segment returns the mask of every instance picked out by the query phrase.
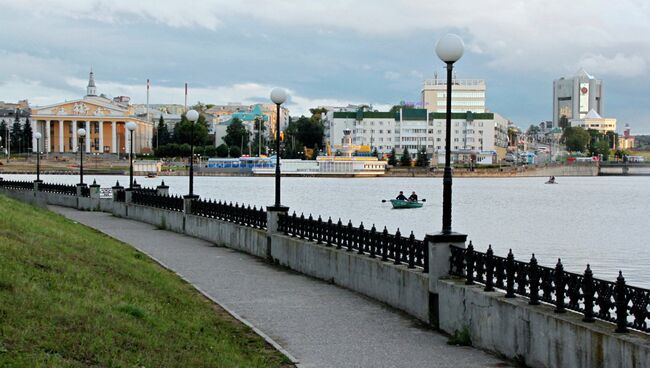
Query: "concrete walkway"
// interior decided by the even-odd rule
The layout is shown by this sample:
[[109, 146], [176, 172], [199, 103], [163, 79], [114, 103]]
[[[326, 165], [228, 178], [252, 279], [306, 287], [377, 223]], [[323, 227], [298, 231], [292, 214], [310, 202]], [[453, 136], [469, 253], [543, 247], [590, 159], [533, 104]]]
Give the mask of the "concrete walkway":
[[131, 220], [117, 218], [105, 213], [78, 211], [74, 209], [51, 206], [52, 210], [131, 245], [151, 256], [183, 277], [227, 309], [233, 312], [273, 340], [299, 361], [298, 367], [505, 367], [512, 366], [491, 355], [472, 348], [448, 346], [446, 337], [423, 326], [416, 320], [351, 291], [317, 280], [269, 265], [257, 258], [180, 234], [156, 229], [151, 225]]

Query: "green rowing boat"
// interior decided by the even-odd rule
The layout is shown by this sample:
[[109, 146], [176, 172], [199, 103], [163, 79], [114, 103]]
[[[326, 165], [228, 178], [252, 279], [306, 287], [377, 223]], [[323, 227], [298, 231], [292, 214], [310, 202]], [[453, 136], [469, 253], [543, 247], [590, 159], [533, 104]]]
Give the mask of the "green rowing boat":
[[423, 202], [414, 202], [394, 199], [390, 201], [394, 209], [419, 208], [423, 206]]

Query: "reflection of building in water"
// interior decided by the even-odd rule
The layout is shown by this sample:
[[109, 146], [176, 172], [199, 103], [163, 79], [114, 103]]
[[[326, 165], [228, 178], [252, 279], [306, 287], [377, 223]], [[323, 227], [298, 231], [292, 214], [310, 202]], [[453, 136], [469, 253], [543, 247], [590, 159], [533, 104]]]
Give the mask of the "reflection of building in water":
[[553, 81], [553, 127], [563, 127], [568, 126], [568, 122], [573, 119], [582, 119], [592, 110], [602, 116], [604, 112], [602, 95], [603, 91], [602, 80], [596, 79], [590, 75], [582, 68], [575, 76], [568, 78], [563, 77]]

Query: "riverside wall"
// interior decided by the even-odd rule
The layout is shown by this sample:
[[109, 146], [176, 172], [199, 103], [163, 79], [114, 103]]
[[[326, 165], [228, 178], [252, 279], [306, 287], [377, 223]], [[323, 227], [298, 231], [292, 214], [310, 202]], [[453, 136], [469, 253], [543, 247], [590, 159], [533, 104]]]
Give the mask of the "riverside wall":
[[451, 334], [467, 329], [473, 346], [492, 351], [532, 367], [593, 367], [597, 368], [624, 367], [640, 368], [650, 366], [650, 335], [638, 332], [615, 334], [613, 324], [605, 322], [585, 323], [578, 314], [571, 312], [556, 314], [550, 305], [530, 306], [525, 298], [505, 299], [502, 292], [484, 292], [481, 285], [465, 285], [464, 280], [447, 277], [449, 264], [445, 245], [428, 242], [430, 273], [423, 273], [421, 269], [411, 269], [352, 251], [348, 251], [285, 235], [276, 231], [254, 228], [220, 220], [152, 207], [114, 201], [110, 199], [80, 198], [58, 194], [0, 188], [1, 192], [19, 200], [42, 206], [53, 204], [81, 209], [100, 210], [114, 215], [148, 223], [157, 227], [199, 238], [265, 259], [283, 267], [348, 288], [405, 312], [424, 323], [433, 323], [442, 331]]

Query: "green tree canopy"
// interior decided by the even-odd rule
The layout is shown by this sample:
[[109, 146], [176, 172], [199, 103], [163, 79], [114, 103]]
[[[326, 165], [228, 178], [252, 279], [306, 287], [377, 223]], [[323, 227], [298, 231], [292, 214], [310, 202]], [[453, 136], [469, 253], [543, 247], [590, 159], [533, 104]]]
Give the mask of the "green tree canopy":
[[405, 148], [400, 158], [400, 162], [401, 166], [405, 166], [410, 167], [412, 163], [412, 159], [410, 154], [408, 150], [408, 148]]
[[266, 125], [262, 117], [256, 117], [254, 124], [253, 141], [252, 148], [253, 154], [266, 154], [265, 136], [264, 132], [266, 131]]
[[388, 165], [395, 166], [396, 166], [398, 162], [397, 160], [397, 156], [395, 148], [393, 148], [390, 153], [390, 155], [388, 159]]
[[216, 153], [217, 157], [223, 158], [228, 157], [229, 151], [228, 147], [225, 143], [216, 147]]
[[319, 114], [308, 118], [301, 116], [295, 123], [295, 137], [307, 147], [309, 148], [313, 148], [317, 146], [322, 146], [322, 144], [324, 133], [324, 128]]
[[229, 148], [229, 153], [230, 157], [235, 158], [237, 158], [241, 156], [241, 151], [239, 146], [236, 146], [234, 145]]
[[418, 151], [417, 155], [416, 166], [421, 167], [428, 167], [430, 162], [425, 147], [423, 147]]
[[246, 146], [250, 140], [250, 132], [246, 128], [240, 119], [234, 118], [229, 125], [226, 130], [226, 136], [223, 137], [223, 141], [232, 149], [233, 146], [237, 146], [241, 156], [241, 149], [238, 148], [241, 146]]
[[165, 145], [171, 143], [171, 138], [169, 130], [161, 113], [157, 127], [157, 131], [153, 138], [153, 143], [154, 141], [153, 147]]
[[21, 144], [23, 135], [22, 131], [22, 127], [17, 117], [13, 124], [10, 135], [11, 143], [11, 151], [14, 152], [20, 152]]
[[33, 131], [32, 132], [31, 124], [29, 119], [26, 119], [25, 123], [22, 129], [22, 139], [24, 146], [24, 151], [28, 151], [27, 152], [31, 151], [31, 147]]
[[[183, 114], [180, 122], [175, 125], [174, 130], [174, 142], [178, 144], [191, 144], [192, 124]], [[208, 143], [208, 126], [204, 115], [200, 114], [198, 119], [194, 124], [194, 145], [199, 147]]]
[[582, 152], [586, 152], [587, 145], [590, 141], [590, 134], [584, 129], [580, 127], [567, 127], [564, 131], [561, 141], [566, 145], [567, 150], [571, 151]]

